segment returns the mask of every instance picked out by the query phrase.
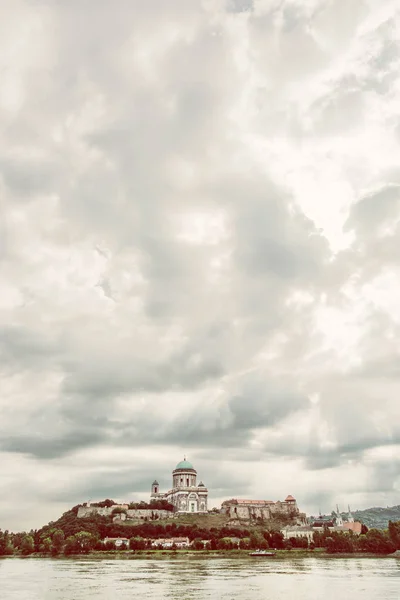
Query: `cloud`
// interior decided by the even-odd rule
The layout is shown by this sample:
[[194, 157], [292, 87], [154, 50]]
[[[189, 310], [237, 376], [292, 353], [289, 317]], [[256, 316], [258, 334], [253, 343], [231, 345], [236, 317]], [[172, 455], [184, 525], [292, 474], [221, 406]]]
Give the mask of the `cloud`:
[[397, 397], [399, 300], [397, 254], [399, 230], [398, 175], [398, 11], [391, 1], [350, 3], [244, 0], [192, 3], [182, 0], [122, 0], [117, 11], [109, 3], [17, 1], [0, 9], [2, 88], [0, 92], [0, 365], [1, 397], [0, 445], [11, 502], [1, 506], [9, 528], [19, 526], [19, 517], [12, 507], [21, 496], [21, 480], [33, 499], [25, 527], [39, 526], [42, 519], [81, 500], [130, 494], [146, 497], [154, 473], [166, 487], [173, 467], [186, 450], [209, 486], [212, 505], [231, 495], [277, 498], [293, 492], [302, 508], [316, 512], [319, 504], [392, 502], [398, 477], [374, 451], [399, 444]]

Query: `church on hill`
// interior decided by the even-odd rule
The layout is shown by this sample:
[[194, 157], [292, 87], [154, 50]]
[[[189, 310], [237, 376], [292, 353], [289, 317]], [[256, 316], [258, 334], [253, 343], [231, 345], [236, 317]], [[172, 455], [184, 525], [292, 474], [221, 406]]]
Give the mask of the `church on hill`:
[[174, 511], [178, 513], [207, 513], [208, 490], [202, 481], [197, 485], [197, 471], [189, 461], [184, 456], [184, 460], [178, 463], [172, 473], [172, 488], [166, 492], [160, 492], [160, 486], [156, 479], [151, 486], [151, 492], [150, 501], [166, 500], [174, 506]]

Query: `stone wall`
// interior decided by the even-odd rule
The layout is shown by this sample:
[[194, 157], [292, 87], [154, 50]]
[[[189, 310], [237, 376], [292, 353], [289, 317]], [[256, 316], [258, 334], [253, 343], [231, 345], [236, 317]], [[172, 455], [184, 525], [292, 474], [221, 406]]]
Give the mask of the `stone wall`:
[[126, 513], [121, 513], [114, 516], [114, 521], [121, 520], [135, 520], [146, 519], [150, 520], [155, 518], [162, 519], [166, 519], [175, 518], [176, 514], [171, 511], [162, 510], [158, 509], [153, 510], [149, 509], [128, 509]]
[[296, 503], [292, 502], [248, 501], [232, 499], [222, 503], [221, 509], [221, 513], [227, 515], [232, 519], [245, 520], [249, 521], [261, 519], [264, 520], [271, 520], [280, 516], [291, 517], [296, 521], [303, 522], [306, 516], [300, 513]]
[[155, 509], [128, 509], [128, 505], [115, 505], [110, 507], [82, 506], [78, 508], [77, 518], [83, 518], [95, 514], [103, 516], [112, 516], [114, 508], [120, 508], [126, 511], [126, 513], [118, 513], [114, 515], [114, 521], [136, 520], [145, 519], [152, 520], [155, 516], [159, 519], [167, 519], [174, 518], [175, 514], [170, 511]]

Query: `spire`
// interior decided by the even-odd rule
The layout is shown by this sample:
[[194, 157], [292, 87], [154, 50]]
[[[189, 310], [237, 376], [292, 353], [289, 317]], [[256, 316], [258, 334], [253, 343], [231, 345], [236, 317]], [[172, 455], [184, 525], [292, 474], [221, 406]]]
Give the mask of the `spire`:
[[336, 505], [336, 514], [337, 516], [336, 521], [336, 525], [338, 526], [342, 526], [343, 524], [342, 516], [341, 516], [338, 505]]
[[348, 505], [348, 521], [349, 523], [353, 523], [354, 522], [354, 518], [351, 512], [350, 505]]

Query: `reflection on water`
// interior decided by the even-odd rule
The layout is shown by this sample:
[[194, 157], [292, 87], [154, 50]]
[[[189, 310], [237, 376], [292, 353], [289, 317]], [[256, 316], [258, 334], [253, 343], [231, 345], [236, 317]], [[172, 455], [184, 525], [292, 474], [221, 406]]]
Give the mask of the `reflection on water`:
[[0, 559], [0, 600], [107, 600], [136, 598], [195, 600], [210, 598], [252, 600], [286, 600], [290, 596], [296, 600], [337, 600], [342, 597], [354, 600], [400, 600], [400, 560], [395, 558], [371, 559], [311, 558], [254, 560], [250, 558], [230, 559], [183, 558], [156, 560], [46, 559]]

